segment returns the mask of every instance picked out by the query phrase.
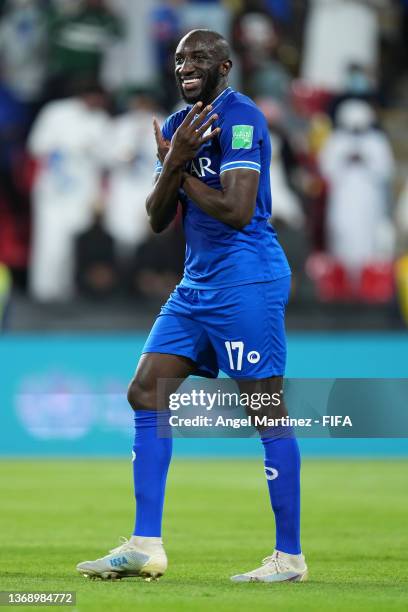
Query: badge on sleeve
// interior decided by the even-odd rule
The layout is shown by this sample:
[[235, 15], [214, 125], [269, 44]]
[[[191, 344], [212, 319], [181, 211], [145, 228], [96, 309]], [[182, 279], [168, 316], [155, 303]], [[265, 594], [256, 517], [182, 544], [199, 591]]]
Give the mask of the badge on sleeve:
[[232, 149], [251, 149], [253, 140], [253, 126], [247, 125], [232, 125]]

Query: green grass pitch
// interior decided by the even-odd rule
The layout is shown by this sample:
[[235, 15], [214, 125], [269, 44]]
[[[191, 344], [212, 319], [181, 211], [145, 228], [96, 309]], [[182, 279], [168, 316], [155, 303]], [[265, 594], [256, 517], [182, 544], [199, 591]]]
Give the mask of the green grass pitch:
[[117, 545], [118, 535], [129, 536], [133, 523], [133, 497], [130, 460], [0, 460], [0, 590], [77, 591], [76, 610], [173, 612], [308, 611], [374, 611], [389, 612], [408, 609], [408, 461], [331, 460], [324, 457], [319, 460], [304, 460], [302, 472], [303, 494], [302, 533], [310, 574], [309, 582], [274, 585], [262, 584], [231, 584], [229, 575], [254, 568], [273, 548], [273, 523], [261, 461], [245, 460], [176, 460], [171, 466], [165, 512], [164, 537], [170, 563], [168, 573], [158, 582], [146, 583], [138, 578], [114, 582], [88, 581], [75, 572], [77, 561], [95, 558]]

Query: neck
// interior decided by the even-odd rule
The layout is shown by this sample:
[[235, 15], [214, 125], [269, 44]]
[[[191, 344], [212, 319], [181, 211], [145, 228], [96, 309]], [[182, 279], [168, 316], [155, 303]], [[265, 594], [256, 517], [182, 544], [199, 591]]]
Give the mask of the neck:
[[216, 98], [228, 88], [228, 84], [226, 81], [222, 81], [217, 87], [217, 88], [213, 90], [213, 92], [209, 95], [207, 100], [203, 100], [203, 104], [205, 105], [212, 104]]

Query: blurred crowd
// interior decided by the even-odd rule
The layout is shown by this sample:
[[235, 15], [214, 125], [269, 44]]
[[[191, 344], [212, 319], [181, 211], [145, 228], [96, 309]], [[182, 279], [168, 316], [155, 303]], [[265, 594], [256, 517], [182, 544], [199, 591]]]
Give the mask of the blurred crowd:
[[214, 29], [225, 35], [232, 45], [234, 66], [232, 86], [251, 96], [263, 111], [269, 124], [273, 155], [270, 171], [273, 199], [273, 221], [294, 272], [293, 295], [300, 300], [390, 303], [399, 299], [403, 313], [408, 319], [408, 146], [408, 0], [195, 0], [144, 0], [0, 0], [0, 313], [5, 307], [12, 283], [37, 302], [63, 302], [80, 295], [103, 300], [118, 295], [164, 298], [181, 276], [184, 248], [180, 215], [168, 231], [156, 237], [149, 229], [143, 204], [151, 184], [156, 155], [152, 126], [153, 115], [160, 121], [180, 103], [173, 76], [173, 51], [184, 32], [197, 27]]

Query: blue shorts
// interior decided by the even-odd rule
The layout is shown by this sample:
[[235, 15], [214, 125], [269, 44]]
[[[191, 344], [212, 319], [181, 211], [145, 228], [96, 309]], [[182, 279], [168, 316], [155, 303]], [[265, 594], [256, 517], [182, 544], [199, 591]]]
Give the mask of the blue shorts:
[[284, 375], [286, 356], [286, 339], [284, 317], [290, 290], [290, 275], [273, 281], [249, 284], [214, 290], [200, 290], [177, 286], [170, 296], [157, 318], [143, 349], [143, 353], [159, 353], [180, 355], [192, 359], [197, 365], [196, 374], [212, 378], [216, 378], [220, 369], [233, 379], [258, 379]]

